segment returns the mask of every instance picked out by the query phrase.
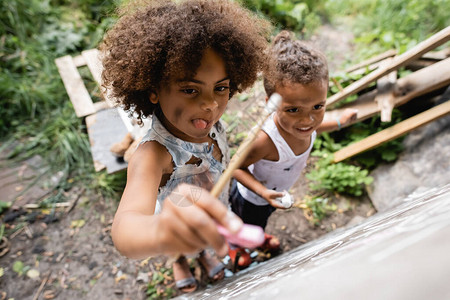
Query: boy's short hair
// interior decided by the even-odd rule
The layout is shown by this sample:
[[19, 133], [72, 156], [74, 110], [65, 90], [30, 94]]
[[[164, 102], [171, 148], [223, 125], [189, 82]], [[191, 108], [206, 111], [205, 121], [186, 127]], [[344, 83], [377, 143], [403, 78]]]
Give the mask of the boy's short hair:
[[264, 85], [266, 93], [269, 96], [274, 93], [277, 85], [283, 85], [291, 83], [309, 84], [309, 83], [321, 80], [328, 82], [328, 69], [326, 57], [318, 50], [306, 43], [299, 40], [293, 39], [291, 34], [287, 31], [282, 31], [273, 39], [270, 51], [270, 56], [271, 64], [270, 69], [264, 74]]
[[108, 89], [109, 95], [115, 98], [126, 110], [135, 112], [139, 120], [154, 113], [156, 106], [149, 101], [149, 94], [157, 91], [178, 76], [194, 77], [205, 50], [209, 48], [218, 53], [224, 60], [227, 74], [230, 79], [230, 96], [251, 86], [257, 78], [259, 72], [263, 72], [267, 64], [265, 57], [271, 28], [270, 23], [255, 15], [234, 1], [228, 0], [202, 0], [156, 1], [141, 1], [138, 7], [135, 2], [123, 9], [116, 25], [108, 31], [100, 48], [102, 53], [102, 61], [104, 69], [102, 74], [103, 86]]

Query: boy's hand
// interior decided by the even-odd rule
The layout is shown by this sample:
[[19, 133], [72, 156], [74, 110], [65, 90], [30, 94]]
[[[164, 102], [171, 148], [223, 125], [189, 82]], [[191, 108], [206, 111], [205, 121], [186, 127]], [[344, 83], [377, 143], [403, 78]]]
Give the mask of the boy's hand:
[[181, 184], [168, 196], [164, 202], [163, 208], [159, 216], [159, 238], [161, 247], [160, 252], [165, 254], [188, 253], [194, 253], [209, 246], [213, 247], [218, 255], [223, 256], [227, 254], [228, 248], [227, 244], [223, 236], [218, 233], [216, 222], [227, 228], [230, 232], [235, 233], [240, 230], [243, 224], [242, 220], [232, 213], [217, 199], [212, 196], [208, 191], [197, 186]]
[[285, 196], [283, 192], [278, 192], [274, 190], [267, 189], [265, 190], [264, 190], [261, 196], [272, 206], [279, 209], [286, 209], [282, 204], [281, 202], [277, 200], [277, 198]]
[[344, 110], [344, 111], [340, 117], [339, 120], [342, 126], [348, 125], [349, 124], [357, 119], [357, 115], [358, 111], [357, 109], [352, 109], [348, 108]]

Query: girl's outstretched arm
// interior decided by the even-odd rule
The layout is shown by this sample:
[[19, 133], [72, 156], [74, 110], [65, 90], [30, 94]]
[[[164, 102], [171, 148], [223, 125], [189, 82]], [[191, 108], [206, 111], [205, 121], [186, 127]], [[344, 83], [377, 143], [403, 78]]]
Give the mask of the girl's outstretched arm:
[[152, 255], [186, 253], [192, 253], [211, 245], [219, 255], [225, 255], [227, 251], [227, 246], [223, 237], [217, 232], [216, 221], [233, 232], [237, 232], [242, 225], [240, 219], [233, 215], [229, 214], [227, 209], [220, 201], [213, 197], [205, 190], [198, 187], [184, 184], [177, 187], [165, 200], [161, 213], [155, 216], [154, 212], [159, 185], [164, 174], [171, 173], [172, 163], [172, 158], [165, 148], [156, 142], [147, 142], [139, 147], [129, 162], [127, 184], [113, 222], [112, 229], [112, 236], [115, 246], [122, 254], [131, 258], [145, 258]]

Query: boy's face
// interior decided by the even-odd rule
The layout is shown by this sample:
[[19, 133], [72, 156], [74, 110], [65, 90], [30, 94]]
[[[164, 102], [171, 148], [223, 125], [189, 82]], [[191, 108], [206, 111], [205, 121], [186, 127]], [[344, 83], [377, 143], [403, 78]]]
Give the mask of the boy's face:
[[325, 80], [321, 80], [304, 85], [297, 83], [289, 83], [282, 85], [276, 87], [276, 92], [282, 96], [282, 102], [275, 117], [275, 121], [279, 129], [282, 136], [288, 141], [303, 140], [308, 141], [312, 133], [318, 128], [322, 121], [324, 116], [328, 85]]
[[159, 91], [158, 95], [152, 94], [149, 99], [154, 104], [159, 103], [164, 116], [162, 122], [168, 131], [180, 139], [191, 142], [199, 143], [208, 141], [208, 135], [212, 127], [220, 118], [224, 112], [229, 99], [230, 81], [226, 72], [224, 60], [217, 53], [211, 50], [207, 49], [201, 61], [201, 64], [193, 78], [180, 78], [172, 81], [168, 87], [164, 87]]

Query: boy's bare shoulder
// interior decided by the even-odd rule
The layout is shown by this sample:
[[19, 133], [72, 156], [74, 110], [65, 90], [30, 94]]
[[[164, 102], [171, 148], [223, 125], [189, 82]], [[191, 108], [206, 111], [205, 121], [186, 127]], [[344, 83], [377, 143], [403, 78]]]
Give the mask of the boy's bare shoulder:
[[251, 154], [254, 158], [256, 160], [264, 159], [269, 160], [273, 160], [273, 157], [278, 155], [278, 152], [275, 145], [272, 140], [268, 135], [267, 133], [262, 130], [260, 130], [252, 147], [252, 154]]

